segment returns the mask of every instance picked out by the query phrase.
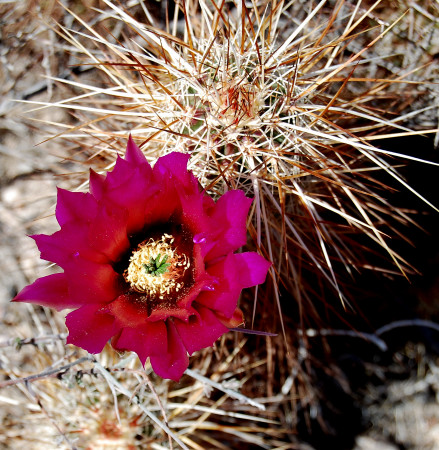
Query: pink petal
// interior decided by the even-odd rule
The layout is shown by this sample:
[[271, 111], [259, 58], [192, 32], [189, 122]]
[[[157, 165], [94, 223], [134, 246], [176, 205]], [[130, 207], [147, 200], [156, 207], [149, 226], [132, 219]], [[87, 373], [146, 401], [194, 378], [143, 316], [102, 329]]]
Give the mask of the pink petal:
[[170, 317], [178, 318], [185, 321], [188, 320], [189, 316], [195, 313], [195, 310], [189, 305], [182, 307], [179, 304], [175, 306], [170, 306], [166, 305], [165, 307], [155, 306], [150, 312], [148, 319], [149, 322], [162, 321], [166, 320]]
[[233, 255], [235, 261], [236, 273], [243, 288], [246, 288], [258, 285], [265, 282], [268, 271], [272, 264], [256, 252], [246, 252]]
[[145, 208], [143, 219], [144, 224], [148, 225], [167, 222], [172, 215], [181, 214], [181, 206], [180, 201], [173, 184], [170, 180], [164, 179], [158, 184], [155, 185], [159, 187], [159, 190], [148, 198]]
[[195, 182], [196, 187], [198, 183], [194, 176], [187, 170], [187, 165], [190, 155], [177, 152], [173, 152], [159, 158], [155, 164], [153, 170], [154, 175], [158, 183], [163, 177], [171, 177], [177, 180], [179, 185], [183, 189], [191, 188]]
[[73, 256], [76, 255], [88, 260], [98, 263], [105, 263], [109, 262], [108, 257], [99, 251], [90, 246], [88, 237], [89, 231], [89, 226], [86, 222], [71, 221], [63, 225], [62, 229], [51, 235], [43, 235], [45, 234], [31, 236], [35, 241], [41, 253], [41, 258], [55, 263], [64, 268], [70, 263]]
[[203, 198], [203, 203], [204, 203], [203, 207], [205, 211], [205, 213], [209, 215], [210, 217], [214, 212], [215, 208], [215, 204], [216, 205], [214, 201], [211, 197], [204, 193]]
[[90, 170], [90, 175], [89, 179], [90, 191], [96, 200], [100, 200], [103, 197], [105, 189], [105, 184], [106, 176], [97, 173], [91, 169]]
[[237, 307], [238, 300], [240, 296], [241, 290], [240, 288], [234, 288], [236, 289], [226, 290], [219, 292], [216, 289], [215, 292], [202, 292], [197, 298], [197, 302], [205, 306], [210, 309], [220, 313], [228, 318], [232, 317]]
[[199, 313], [190, 317], [187, 323], [179, 320], [174, 320], [175, 325], [186, 349], [190, 355], [196, 351], [213, 345], [214, 342], [221, 336], [228, 331], [228, 328], [222, 324], [211, 310], [198, 304], [195, 308]]
[[66, 323], [69, 333], [67, 340], [67, 344], [73, 344], [86, 350], [91, 353], [97, 353], [101, 352], [107, 341], [119, 331], [114, 325], [114, 318], [109, 315], [97, 312], [101, 305], [86, 305], [70, 313], [66, 317]]
[[231, 317], [236, 309], [238, 300], [243, 286], [237, 276], [234, 254], [229, 254], [227, 257], [223, 258], [207, 268], [208, 274], [217, 280], [217, 284], [213, 285], [213, 290], [201, 292], [197, 298], [197, 302], [213, 310], [218, 311], [227, 317]]
[[192, 302], [197, 299], [201, 292], [210, 288], [215, 281], [212, 277], [203, 271], [201, 274], [195, 271], [195, 282], [194, 284], [187, 293], [179, 298], [175, 306], [167, 306], [164, 308], [154, 308], [151, 312], [148, 319], [150, 321], [165, 320], [169, 317], [177, 318], [186, 322], [190, 316], [194, 314], [195, 312], [191, 306]]
[[[207, 274], [203, 275], [205, 276], [199, 278], [194, 284], [186, 295], [178, 300], [178, 307], [187, 310], [191, 306], [192, 302], [197, 299], [201, 292], [211, 289], [215, 281], [212, 277]], [[176, 315], [173, 317], [177, 317], [180, 319], [185, 319], [188, 317], [182, 317], [182, 315]]]
[[143, 153], [135, 143], [130, 133], [129, 137], [125, 156], [125, 160], [136, 166], [140, 165], [145, 164], [149, 165]]
[[143, 365], [148, 357], [154, 354], [158, 356], [167, 352], [167, 329], [165, 323], [160, 321], [161, 322], [151, 322], [136, 328], [124, 328], [119, 336], [112, 342], [112, 346], [116, 349], [126, 351], [134, 351], [138, 355], [140, 360]]
[[202, 292], [197, 299], [198, 302], [217, 312], [219, 312], [228, 318], [231, 318], [237, 306], [237, 303], [242, 289], [256, 285], [264, 282], [269, 268], [272, 264], [254, 252], [250, 252], [239, 254], [230, 254], [226, 257], [207, 267], [208, 274], [216, 278], [218, 282], [213, 291], [206, 292]]
[[106, 255], [110, 260], [114, 262], [118, 261], [123, 253], [129, 248], [130, 244], [127, 235], [127, 226], [128, 214], [125, 208], [121, 208], [111, 203], [105, 201], [99, 202], [99, 208], [96, 216], [89, 228], [88, 239], [92, 247], [97, 250]]
[[215, 209], [211, 219], [211, 228], [216, 244], [206, 257], [207, 262], [208, 261], [227, 254], [236, 250], [247, 243], [247, 231], [246, 222], [249, 209], [252, 202], [252, 199], [246, 197], [243, 191], [239, 190], [233, 190], [227, 192], [217, 201]]
[[112, 171], [106, 174], [105, 187], [107, 191], [117, 189], [125, 184], [130, 181], [134, 172], [137, 172], [136, 177], [141, 171], [139, 167], [130, 163], [123, 158], [117, 155], [116, 163]]
[[[199, 277], [205, 277], [206, 274], [207, 276], [206, 270], [205, 263], [201, 246], [199, 245], [194, 245], [193, 247], [192, 262], [195, 273], [195, 277], [196, 281]], [[193, 239], [194, 243], [196, 242], [195, 236]]]
[[146, 301], [139, 301], [138, 295], [123, 294], [104, 307], [103, 311], [112, 315], [115, 319], [117, 324], [122, 328], [136, 328], [142, 326], [146, 326], [146, 322], [148, 317], [148, 309]]
[[71, 258], [70, 263], [65, 265], [65, 274], [68, 280], [69, 292], [70, 297], [76, 302], [87, 303], [101, 303], [105, 304], [119, 296], [121, 292], [120, 277], [109, 264], [99, 264], [83, 259], [78, 255]]
[[[171, 216], [177, 217], [191, 227], [194, 234], [201, 225], [200, 222], [205, 219], [204, 204], [205, 204], [204, 195], [200, 193], [197, 180], [192, 173], [187, 170], [187, 162], [190, 156], [177, 152], [173, 152], [158, 159], [153, 170], [153, 184], [158, 187], [157, 192], [150, 196], [147, 203], [144, 219], [146, 225], [168, 221]], [[183, 212], [185, 216], [182, 218]]]
[[[134, 183], [133, 176], [136, 172], [137, 173], [134, 178], [140, 174], [139, 179], [143, 178], [148, 184], [151, 180], [152, 174], [152, 170], [149, 164], [143, 154], [130, 137], [127, 147], [125, 158], [118, 157], [114, 168], [112, 171], [107, 173], [106, 182], [108, 191], [123, 186], [126, 182], [130, 180]], [[138, 179], [135, 183], [139, 183]]]
[[70, 221], [80, 221], [84, 222], [92, 220], [96, 214], [97, 206], [95, 198], [89, 193], [72, 192], [59, 188], [58, 189], [56, 211], [56, 217], [58, 222], [61, 226]]
[[64, 273], [59, 273], [37, 279], [34, 283], [24, 288], [12, 301], [15, 302], [24, 302], [35, 303], [40, 305], [54, 308], [59, 311], [65, 309], [78, 307], [80, 304], [71, 300], [68, 295], [68, 287], [66, 278]]
[[140, 231], [144, 226], [144, 219], [146, 206], [150, 199], [157, 191], [160, 188], [152, 183], [150, 175], [151, 169], [147, 166], [134, 167], [123, 159], [119, 159], [114, 170], [107, 175], [105, 197], [108, 201], [116, 204], [126, 209], [129, 213], [127, 227], [128, 233], [134, 233]]
[[152, 169], [143, 154], [130, 137], [127, 147], [125, 158], [118, 157], [114, 169], [105, 176], [99, 175], [90, 170], [90, 191], [97, 200], [105, 199], [109, 202], [124, 208], [128, 211], [128, 215], [127, 230], [128, 234], [136, 233], [143, 229], [145, 224], [145, 219], [146, 206], [150, 199], [156, 192], [160, 190], [160, 186], [153, 182], [152, 177]]
[[238, 308], [236, 308], [236, 309], [231, 317], [227, 317], [221, 314], [222, 313], [215, 312], [215, 314], [218, 320], [225, 326], [229, 329], [230, 328], [235, 328], [244, 323], [244, 319], [243, 312]]
[[207, 228], [209, 223], [209, 217], [205, 214], [204, 207], [205, 204], [204, 199], [204, 194], [200, 192], [193, 193], [189, 195], [177, 190], [180, 198], [181, 208], [182, 212], [180, 220], [187, 226], [193, 235], [195, 235], [201, 232]]
[[159, 355], [151, 355], [150, 360], [152, 367], [156, 374], [163, 378], [168, 378], [178, 382], [179, 380], [188, 366], [189, 361], [187, 352], [173, 322], [168, 319], [166, 323], [167, 327], [167, 350]]

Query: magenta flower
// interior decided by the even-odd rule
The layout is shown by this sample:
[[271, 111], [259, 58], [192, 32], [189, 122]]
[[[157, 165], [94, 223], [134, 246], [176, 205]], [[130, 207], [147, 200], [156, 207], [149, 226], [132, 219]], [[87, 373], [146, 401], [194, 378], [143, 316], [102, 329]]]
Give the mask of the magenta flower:
[[79, 193], [58, 189], [56, 216], [61, 229], [53, 234], [32, 236], [41, 252], [41, 258], [57, 263], [65, 272], [42, 277], [23, 289], [13, 300], [34, 303], [58, 309], [75, 309], [65, 317], [69, 333], [67, 342], [83, 348], [92, 353], [99, 353], [110, 338], [114, 349], [136, 351], [143, 365], [148, 357], [155, 372], [162, 377], [178, 381], [188, 365], [188, 355], [211, 345], [230, 328], [243, 323], [243, 316], [236, 304], [241, 290], [264, 282], [270, 263], [255, 252], [232, 253], [246, 243], [246, 219], [251, 202], [240, 190], [228, 191], [216, 203], [199, 189], [198, 180], [187, 169], [188, 155], [175, 152], [159, 158], [153, 169], [130, 137], [125, 158], [118, 158], [114, 170], [105, 176], [90, 171], [90, 193]]

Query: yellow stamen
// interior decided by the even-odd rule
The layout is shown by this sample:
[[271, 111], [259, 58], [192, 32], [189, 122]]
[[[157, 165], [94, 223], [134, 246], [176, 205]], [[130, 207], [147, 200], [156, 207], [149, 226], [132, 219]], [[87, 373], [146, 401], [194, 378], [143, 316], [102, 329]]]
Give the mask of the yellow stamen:
[[[148, 294], [152, 296], [158, 295], [161, 300], [164, 296], [174, 292], [178, 292], [184, 285], [181, 281], [185, 272], [191, 266], [189, 257], [184, 253], [179, 253], [173, 244], [175, 240], [173, 236], [165, 233], [159, 240], [151, 238], [141, 243], [131, 257], [129, 265], [124, 274], [125, 279], [135, 291]], [[165, 273], [157, 275], [148, 272], [148, 270], [144, 267], [150, 264], [151, 260], [157, 258], [158, 254], [167, 256], [166, 262], [169, 266]]]

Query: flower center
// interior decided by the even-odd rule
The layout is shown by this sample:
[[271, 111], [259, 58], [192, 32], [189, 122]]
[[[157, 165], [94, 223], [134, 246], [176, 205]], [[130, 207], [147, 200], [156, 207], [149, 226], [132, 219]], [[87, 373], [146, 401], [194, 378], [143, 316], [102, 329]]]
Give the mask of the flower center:
[[163, 299], [165, 295], [169, 295], [177, 292], [184, 287], [184, 275], [186, 271], [190, 266], [190, 259], [185, 253], [179, 252], [174, 243], [174, 236], [165, 233], [158, 239], [150, 238], [142, 242], [133, 253], [130, 258], [128, 267], [123, 274], [126, 281], [131, 285], [132, 289], [138, 292], [148, 294], [151, 298], [158, 296], [159, 299]]

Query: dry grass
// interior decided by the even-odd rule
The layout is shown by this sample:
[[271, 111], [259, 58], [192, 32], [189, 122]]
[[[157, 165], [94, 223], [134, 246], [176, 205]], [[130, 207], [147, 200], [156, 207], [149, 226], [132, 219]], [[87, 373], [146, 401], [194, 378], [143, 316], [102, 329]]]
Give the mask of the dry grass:
[[[108, 348], [95, 360], [63, 343], [64, 324], [60, 315], [41, 308], [13, 306], [2, 351], [3, 391], [6, 447], [47, 448], [57, 440], [66, 448], [227, 448], [295, 448], [300, 445], [295, 433], [299, 421], [317, 415], [325, 395], [313, 385], [320, 370], [350, 389], [340, 370], [315, 354], [310, 339], [330, 331], [333, 319], [348, 321], [345, 314], [360, 307], [348, 293], [356, 275], [370, 270], [407, 276], [417, 271], [391, 245], [392, 238], [404, 240], [407, 226], [416, 226], [411, 211], [392, 206], [389, 190], [405, 189], [433, 209], [437, 208], [413, 189], [398, 172], [399, 166], [418, 160], [415, 154], [392, 153], [374, 145], [377, 139], [421, 133], [437, 133], [434, 100], [438, 90], [432, 82], [437, 76], [437, 5], [432, 2], [414, 3], [328, 1], [258, 2], [188, 0], [166, 8], [154, 2], [130, 1], [122, 8], [119, 3], [105, 0], [84, 5], [71, 1], [66, 8], [54, 2], [12, 2], [4, 7], [4, 17], [17, 17], [26, 5], [44, 20], [43, 54], [51, 51], [67, 70], [60, 70], [47, 55], [45, 87], [49, 97], [38, 99], [21, 96], [32, 103], [28, 119], [50, 111], [68, 111], [69, 119], [44, 118], [34, 126], [47, 130], [47, 139], [64, 148], [67, 163], [55, 169], [65, 185], [85, 190], [88, 167], [98, 171], [111, 169], [117, 152], [123, 152], [130, 131], [150, 161], [173, 150], [191, 153], [190, 166], [206, 190], [215, 198], [229, 189], [241, 188], [254, 200], [248, 224], [250, 245], [274, 263], [267, 285], [243, 296], [240, 306], [246, 311], [247, 328], [278, 333], [277, 337], [231, 334], [191, 359], [191, 368], [178, 385], [157, 379], [147, 366], [146, 372], [127, 354], [125, 359]], [[35, 19], [24, 15], [30, 37], [35, 31]], [[43, 376], [35, 381], [24, 379], [39, 372]], [[17, 336], [41, 341], [14, 341]]]

